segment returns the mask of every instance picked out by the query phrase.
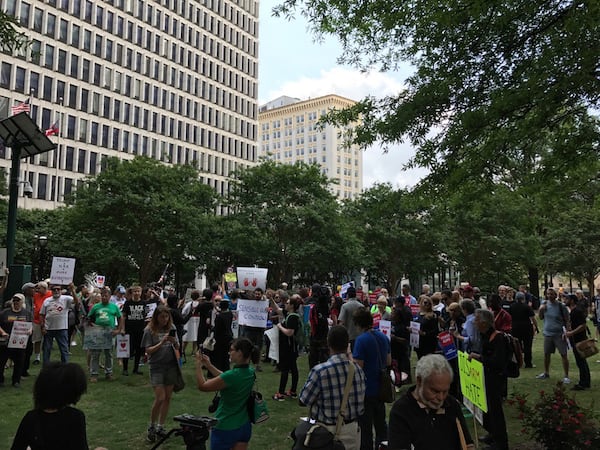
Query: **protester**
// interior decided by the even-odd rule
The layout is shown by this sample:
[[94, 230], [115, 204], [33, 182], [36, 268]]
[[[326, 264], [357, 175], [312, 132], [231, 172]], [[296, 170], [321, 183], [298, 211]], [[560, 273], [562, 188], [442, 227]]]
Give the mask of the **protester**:
[[[204, 354], [200, 351], [196, 353], [196, 378], [198, 389], [204, 392], [220, 392], [220, 399], [214, 417], [218, 420], [218, 424], [211, 430], [210, 445], [211, 450], [246, 450], [252, 434], [252, 428], [247, 407], [247, 402], [256, 378], [254, 369], [250, 367], [250, 363], [257, 364], [260, 356], [255, 345], [248, 338], [240, 338], [232, 341], [229, 351], [230, 361], [234, 365], [233, 369], [222, 372], [212, 364], [209, 356]], [[207, 380], [204, 375], [204, 367], [214, 376]]]
[[476, 359], [482, 362], [484, 371], [485, 388], [488, 410], [483, 417], [483, 425], [489, 435], [481, 438], [482, 442], [488, 444], [487, 450], [508, 450], [508, 438], [505, 418], [502, 405], [503, 388], [506, 379], [505, 372], [507, 361], [507, 354], [508, 348], [503, 335], [495, 330], [493, 313], [488, 310], [476, 309], [474, 323], [481, 334], [482, 344], [482, 349], [481, 353], [470, 352], [469, 358]]
[[[386, 439], [387, 433], [387, 427], [385, 413], [385, 405], [378, 397], [380, 386], [380, 372], [391, 365], [390, 341], [382, 332], [372, 329], [373, 323], [373, 318], [367, 309], [358, 309], [354, 314], [354, 320], [357, 327], [361, 330], [361, 334], [357, 337], [352, 355], [356, 363], [363, 369], [366, 379], [366, 389], [364, 403], [364, 413], [360, 416], [359, 421], [361, 432], [361, 450], [372, 450], [379, 447], [380, 443]], [[375, 429], [375, 448], [373, 441], [373, 429]]]
[[566, 304], [570, 311], [570, 318], [572, 330], [567, 332], [566, 335], [570, 340], [576, 362], [579, 372], [579, 380], [577, 384], [573, 386], [573, 390], [584, 390], [591, 388], [591, 378], [589, 366], [586, 359], [580, 355], [576, 347], [577, 343], [581, 342], [587, 339], [587, 326], [586, 322], [587, 314], [587, 307], [584, 301], [577, 295], [570, 294]]
[[327, 338], [329, 327], [329, 306], [331, 295], [328, 286], [313, 285], [312, 293], [314, 304], [311, 305], [309, 315], [310, 327], [309, 352], [308, 359], [310, 368], [328, 359]]
[[[10, 307], [3, 310], [0, 314], [0, 334], [8, 343], [14, 324], [18, 322], [32, 322], [32, 313], [24, 309], [23, 305], [25, 298], [23, 294], [15, 293], [12, 298]], [[4, 386], [4, 372], [6, 363], [9, 358], [13, 361], [12, 386], [16, 388], [20, 388], [20, 380], [23, 372], [23, 368], [26, 352], [26, 348], [9, 348], [8, 345], [0, 345], [0, 386]]]
[[[361, 434], [357, 419], [364, 414], [364, 403], [366, 384], [365, 375], [361, 367], [356, 363], [352, 361], [347, 352], [349, 341], [348, 331], [342, 326], [334, 326], [329, 331], [327, 339], [330, 355], [327, 361], [319, 364], [312, 368], [299, 397], [300, 404], [309, 406], [309, 417], [324, 425], [330, 432], [335, 433], [337, 416], [340, 411], [344, 389], [348, 377], [349, 365], [353, 364], [355, 368], [354, 376], [349, 394], [344, 417], [344, 422], [339, 437], [346, 450], [356, 450], [360, 449]], [[369, 316], [368, 310], [365, 310]]]
[[[281, 320], [277, 325], [279, 332], [279, 367], [281, 371], [279, 387], [278, 392], [273, 396], [273, 400], [282, 401], [287, 397], [292, 398], [297, 398], [297, 388], [299, 379], [299, 375], [297, 363], [298, 353], [298, 344], [295, 337], [296, 332], [301, 329], [301, 319], [298, 312], [301, 302], [299, 295], [294, 295], [286, 302], [285, 307], [287, 314], [285, 320]], [[291, 372], [291, 387], [289, 391], [285, 390], [287, 383], [288, 377]], [[283, 313], [279, 316], [283, 319]], [[278, 312], [281, 311], [278, 307]]]
[[357, 293], [355, 288], [351, 286], [346, 290], [347, 300], [341, 307], [338, 319], [338, 324], [345, 326], [348, 332], [350, 341], [351, 349], [353, 348], [356, 337], [359, 335], [359, 331], [354, 324], [353, 315], [356, 310], [365, 306], [357, 298]]
[[168, 413], [174, 385], [178, 374], [178, 362], [174, 349], [180, 348], [169, 309], [163, 305], [158, 305], [148, 325], [144, 331], [141, 344], [147, 354], [150, 367], [150, 380], [154, 393], [154, 399], [151, 411], [150, 422], [147, 432], [147, 438], [148, 442], [154, 442], [157, 437], [165, 436], [164, 424]]
[[421, 296], [419, 300], [420, 306], [420, 311], [416, 321], [420, 323], [419, 336], [419, 345], [416, 349], [417, 357], [420, 358], [428, 354], [434, 353], [438, 347], [439, 322], [439, 316], [433, 310], [433, 305], [431, 299], [426, 296]]
[[544, 320], [543, 326], [544, 344], [544, 372], [538, 375], [536, 379], [548, 379], [550, 366], [551, 356], [557, 349], [561, 357], [564, 374], [563, 383], [568, 384], [571, 382], [568, 376], [569, 372], [569, 362], [567, 352], [567, 345], [565, 333], [571, 329], [569, 312], [564, 304], [557, 300], [557, 294], [554, 288], [550, 287], [546, 291], [547, 300], [539, 307], [538, 314], [540, 319]]
[[409, 329], [412, 318], [412, 314], [410, 308], [405, 305], [405, 298], [399, 295], [394, 301], [394, 307], [391, 319], [391, 359], [396, 361], [400, 370], [408, 376], [407, 381], [409, 384], [412, 380], [410, 358], [411, 348], [409, 344], [410, 338], [410, 333]]
[[[26, 413], [19, 426], [10, 450], [67, 449], [88, 450], [85, 416], [83, 412], [71, 406], [76, 404], [87, 389], [86, 374], [80, 366], [74, 363], [47, 362], [44, 366], [37, 378], [33, 389], [34, 409]], [[105, 450], [98, 447], [96, 450]]]
[[[132, 297], [126, 300], [122, 309], [122, 314], [124, 318], [125, 333], [129, 335], [129, 341], [130, 353], [134, 358], [134, 363], [133, 374], [142, 375], [142, 373], [139, 369], [141, 357], [143, 353], [143, 349], [141, 343], [146, 325], [146, 303], [142, 298], [142, 289], [140, 285], [135, 285], [130, 288]], [[128, 377], [129, 358], [123, 358], [122, 362], [123, 366], [123, 375]]]
[[[30, 312], [33, 320], [34, 310], [34, 304], [33, 297], [35, 290], [36, 285], [30, 282], [26, 282], [22, 287], [22, 292], [26, 300], [23, 303], [23, 308]], [[22, 373], [22, 377], [28, 377], [30, 376], [29, 372], [31, 357], [33, 353], [33, 330], [29, 337], [26, 349], [23, 366]], [[38, 332], [41, 336], [41, 331], [38, 324]]]
[[56, 339], [61, 355], [61, 362], [66, 363], [69, 359], [68, 313], [70, 308], [74, 305], [78, 303], [78, 297], [76, 296], [74, 283], [70, 283], [69, 288], [72, 296], [62, 295], [62, 287], [59, 285], [54, 285], [51, 290], [53, 295], [44, 301], [40, 310], [40, 320], [41, 330], [44, 337], [43, 344], [43, 360], [44, 364], [49, 363], [54, 339]]
[[109, 288], [105, 287], [101, 289], [101, 302], [94, 305], [88, 313], [90, 324], [87, 334], [93, 333], [95, 339], [87, 345], [90, 351], [90, 382], [96, 383], [98, 378], [100, 354], [104, 352], [104, 367], [106, 380], [111, 380], [113, 371], [113, 358], [112, 353], [114, 336], [124, 331], [124, 324], [120, 309], [115, 303], [110, 303], [111, 292]]
[[214, 364], [214, 366], [222, 372], [229, 370], [230, 364], [228, 352], [233, 338], [232, 330], [233, 314], [229, 309], [229, 302], [217, 295], [214, 300], [217, 304], [219, 308], [219, 312], [216, 315], [214, 321], [214, 334], [215, 342], [214, 351], [212, 352]]
[[448, 395], [453, 376], [451, 367], [442, 355], [429, 354], [419, 359], [416, 366], [416, 386], [412, 387], [399, 399], [395, 402], [390, 411], [389, 425], [388, 450], [403, 450], [407, 449], [422, 450], [462, 450], [460, 433], [462, 432], [468, 450], [474, 449], [474, 445], [464, 418], [460, 403], [453, 397]]
[[48, 289], [48, 283], [41, 281], [36, 284], [35, 291], [33, 295], [33, 330], [32, 335], [33, 351], [35, 354], [35, 358], [32, 365], [39, 365], [41, 357], [40, 354], [43, 335], [41, 325], [40, 311], [45, 300], [52, 296], [52, 292]]
[[534, 334], [539, 332], [535, 314], [532, 308], [526, 301], [526, 295], [522, 292], [517, 292], [515, 296], [515, 301], [510, 307], [510, 314], [512, 318], [512, 330], [511, 334], [520, 341], [523, 351], [525, 368], [530, 368], [534, 367], [532, 361], [532, 347]]

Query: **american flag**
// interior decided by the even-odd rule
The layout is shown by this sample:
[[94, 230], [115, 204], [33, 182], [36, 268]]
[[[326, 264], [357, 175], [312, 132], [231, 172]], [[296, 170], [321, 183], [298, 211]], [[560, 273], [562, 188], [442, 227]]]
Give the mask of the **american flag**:
[[47, 136], [58, 135], [60, 131], [59, 126], [59, 122], [58, 120], [52, 124], [49, 128], [45, 130], [45, 135]]
[[30, 99], [28, 98], [24, 101], [19, 103], [11, 108], [13, 116], [14, 115], [23, 112], [29, 113], [31, 108], [30, 107]]

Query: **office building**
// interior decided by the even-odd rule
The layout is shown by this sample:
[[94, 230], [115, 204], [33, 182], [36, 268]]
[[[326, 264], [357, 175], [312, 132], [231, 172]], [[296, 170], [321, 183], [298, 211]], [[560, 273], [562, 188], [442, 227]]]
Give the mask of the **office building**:
[[283, 96], [261, 106], [259, 111], [260, 135], [259, 145], [260, 155], [284, 164], [293, 164], [299, 161], [309, 164], [318, 164], [324, 174], [338, 183], [331, 186], [332, 192], [340, 199], [353, 199], [362, 192], [362, 150], [356, 145], [348, 145], [348, 131], [327, 124], [323, 130], [317, 124], [321, 117], [333, 109], [343, 109], [352, 105], [356, 102], [337, 95], [328, 95], [303, 101], [296, 98]]
[[[30, 98], [31, 116], [42, 131], [58, 127], [59, 131], [50, 138], [60, 145], [57, 150], [22, 161], [20, 180], [30, 182], [34, 192], [31, 199], [19, 198], [19, 205], [29, 208], [51, 208], [63, 203], [65, 196], [72, 192], [85, 176], [98, 174], [106, 157], [132, 158], [136, 155], [143, 155], [174, 164], [196, 164], [201, 180], [221, 194], [227, 194], [232, 170], [257, 163], [257, 146], [258, 2], [254, 0], [116, 0], [102, 1], [80, 0], [0, 0], [0, 7], [18, 19], [32, 44], [17, 55], [3, 55], [0, 65], [0, 120], [11, 113], [11, 108]], [[0, 148], [0, 167], [10, 168], [10, 149]]]

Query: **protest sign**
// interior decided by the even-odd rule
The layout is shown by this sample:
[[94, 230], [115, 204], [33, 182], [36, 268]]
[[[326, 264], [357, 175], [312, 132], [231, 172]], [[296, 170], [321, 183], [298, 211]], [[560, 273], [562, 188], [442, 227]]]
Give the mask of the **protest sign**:
[[345, 299], [347, 296], [346, 294], [349, 287], [354, 287], [354, 282], [347, 282], [342, 285], [340, 291], [340, 296]]
[[457, 349], [453, 338], [448, 331], [444, 331], [438, 335], [438, 340], [443, 352], [446, 359], [449, 360], [457, 358]]
[[253, 290], [257, 288], [261, 288], [264, 292], [266, 289], [266, 284], [268, 269], [264, 268], [248, 267], [237, 267], [237, 279], [239, 288], [245, 290]]
[[266, 331], [265, 334], [269, 339], [270, 343], [268, 357], [274, 361], [279, 362], [279, 332], [278, 328], [274, 327]]
[[23, 349], [27, 347], [28, 338], [32, 331], [32, 322], [14, 321], [8, 344], [8, 348]]
[[116, 337], [116, 358], [130, 358], [130, 335], [128, 334], [123, 335], [119, 334]]
[[76, 260], [73, 258], [53, 257], [52, 261], [52, 265], [50, 279], [50, 284], [63, 285], [69, 285], [73, 281], [73, 277], [75, 268], [75, 264]]
[[379, 329], [383, 334], [387, 336], [390, 341], [391, 339], [391, 321], [387, 320], [380, 320], [379, 325]]
[[412, 321], [410, 323], [410, 340], [409, 342], [411, 347], [415, 348], [419, 348], [420, 328], [421, 323]]
[[105, 276], [103, 275], [96, 275], [96, 284], [98, 288], [103, 288], [105, 283]]
[[458, 354], [459, 361], [460, 383], [463, 396], [470, 400], [475, 406], [486, 412], [488, 411], [483, 366], [480, 361], [473, 359], [469, 359], [469, 355], [465, 352], [459, 351]]
[[267, 323], [269, 300], [262, 300], [258, 301], [254, 300], [240, 299], [237, 306], [238, 320], [239, 325], [243, 325], [261, 328], [266, 328]]

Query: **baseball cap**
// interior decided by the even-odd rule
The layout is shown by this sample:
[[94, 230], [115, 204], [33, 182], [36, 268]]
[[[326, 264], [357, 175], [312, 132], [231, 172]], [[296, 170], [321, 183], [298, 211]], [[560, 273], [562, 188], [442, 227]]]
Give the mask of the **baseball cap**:
[[35, 289], [36, 285], [35, 284], [31, 282], [28, 282], [23, 285], [21, 290], [24, 291], [29, 288], [30, 289]]
[[18, 298], [20, 301], [24, 302], [25, 300], [25, 299], [24, 295], [20, 293], [17, 293], [12, 296], [13, 300], [14, 298]]
[[124, 294], [126, 293], [126, 289], [122, 286], [120, 284], [117, 288], [119, 293]]

